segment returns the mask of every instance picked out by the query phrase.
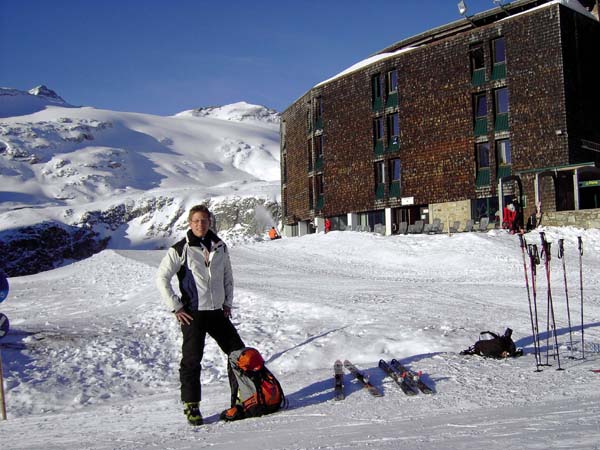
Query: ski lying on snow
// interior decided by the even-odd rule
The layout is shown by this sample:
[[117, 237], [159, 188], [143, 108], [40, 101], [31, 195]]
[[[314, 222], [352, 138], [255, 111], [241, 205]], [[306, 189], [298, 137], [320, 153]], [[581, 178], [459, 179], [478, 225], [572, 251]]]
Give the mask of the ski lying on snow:
[[402, 390], [406, 395], [412, 396], [416, 395], [418, 391], [416, 386], [410, 383], [404, 378], [390, 367], [387, 362], [382, 359], [379, 362], [379, 366], [385, 373], [391, 377]]
[[334, 364], [334, 399], [339, 401], [344, 399], [343, 384], [343, 365], [341, 360], [336, 360]]
[[398, 372], [405, 380], [409, 380], [422, 392], [426, 394], [431, 394], [435, 391], [424, 382], [420, 378], [421, 374], [408, 369], [404, 366], [396, 359], [392, 359], [390, 364], [392, 368]]
[[368, 376], [357, 368], [355, 365], [348, 360], [344, 360], [344, 367], [357, 379], [362, 383], [363, 387], [367, 389], [370, 394], [377, 397], [383, 396], [382, 392], [369, 382]]

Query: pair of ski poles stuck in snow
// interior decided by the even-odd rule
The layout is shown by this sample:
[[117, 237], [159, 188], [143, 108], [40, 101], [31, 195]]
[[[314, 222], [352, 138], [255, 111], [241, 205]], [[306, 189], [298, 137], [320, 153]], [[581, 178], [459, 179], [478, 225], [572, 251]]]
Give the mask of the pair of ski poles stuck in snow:
[[[546, 240], [545, 232], [540, 232], [541, 244], [541, 253], [536, 244], [528, 244], [523, 235], [519, 235], [523, 259], [523, 264], [529, 307], [535, 357], [536, 361], [536, 371], [541, 371], [540, 366], [549, 366], [550, 338], [553, 337], [554, 357], [557, 361], [558, 366], [557, 370], [563, 370], [560, 361], [559, 348], [551, 286], [550, 262], [551, 258], [551, 243]], [[542, 357], [539, 327], [536, 281], [537, 267], [541, 261], [543, 257], [547, 284], [547, 310], [546, 349], [546, 363], [542, 364]], [[558, 258], [562, 260], [563, 274], [570, 345], [570, 358], [574, 358], [573, 353], [574, 346], [573, 339], [573, 330], [571, 318], [564, 248], [564, 239], [558, 239]], [[583, 302], [583, 285], [582, 266], [583, 246], [582, 237], [578, 236], [579, 266], [580, 302], [581, 328], [581, 358], [585, 359], [584, 348], [584, 325]], [[531, 276], [531, 290], [530, 288], [527, 264], [527, 256], [529, 261]]]

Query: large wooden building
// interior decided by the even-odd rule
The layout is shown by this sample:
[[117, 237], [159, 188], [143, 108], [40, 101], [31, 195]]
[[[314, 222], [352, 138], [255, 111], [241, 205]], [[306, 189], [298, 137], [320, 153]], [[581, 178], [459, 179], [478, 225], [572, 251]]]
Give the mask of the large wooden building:
[[282, 214], [286, 235], [301, 235], [322, 227], [326, 217], [330, 219], [333, 229], [357, 229], [395, 233], [402, 223], [441, 221], [447, 225], [456, 221], [479, 221], [486, 216], [492, 224], [501, 221], [502, 206], [515, 197], [523, 203], [525, 218], [539, 209], [543, 212], [600, 208], [600, 76], [595, 68], [599, 59], [600, 27], [597, 16], [598, 0], [520, 0], [453, 22], [391, 45], [344, 72], [313, 87], [282, 113], [281, 128]]

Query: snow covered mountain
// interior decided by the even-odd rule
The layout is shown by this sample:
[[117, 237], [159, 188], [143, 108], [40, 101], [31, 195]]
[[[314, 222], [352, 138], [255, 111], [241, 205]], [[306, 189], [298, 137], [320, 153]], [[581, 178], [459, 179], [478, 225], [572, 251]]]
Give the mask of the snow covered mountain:
[[279, 113], [272, 109], [257, 105], [252, 105], [245, 102], [239, 102], [233, 104], [215, 107], [207, 107], [181, 112], [174, 116], [180, 116], [207, 117], [232, 121], [263, 123], [279, 125], [280, 116]]
[[51, 105], [57, 105], [65, 107], [71, 107], [58, 94], [44, 85], [40, 85], [26, 92], [10, 88], [0, 88], [0, 118], [25, 115], [40, 111]]
[[[77, 107], [68, 104], [57, 94], [43, 85], [28, 92], [0, 88], [0, 242], [0, 263], [10, 275], [32, 273], [51, 267], [48, 262], [56, 255], [56, 263], [81, 257], [80, 251], [87, 255], [107, 246], [111, 248], [154, 248], [166, 246], [185, 226], [185, 212], [192, 204], [206, 202], [222, 213], [217, 219], [217, 226], [225, 233], [238, 225], [252, 228], [251, 210], [258, 205], [264, 205], [276, 215], [279, 192], [279, 132], [276, 113], [263, 107], [241, 103], [210, 110], [202, 114], [181, 114], [169, 117]], [[48, 228], [58, 241], [47, 243], [38, 248], [40, 239]], [[26, 256], [17, 250], [24, 247], [31, 250], [26, 263], [21, 260]], [[48, 252], [48, 245], [56, 247], [51, 255], [40, 258], [40, 252]], [[244, 221], [236, 224], [231, 218], [240, 216], [241, 210]]]

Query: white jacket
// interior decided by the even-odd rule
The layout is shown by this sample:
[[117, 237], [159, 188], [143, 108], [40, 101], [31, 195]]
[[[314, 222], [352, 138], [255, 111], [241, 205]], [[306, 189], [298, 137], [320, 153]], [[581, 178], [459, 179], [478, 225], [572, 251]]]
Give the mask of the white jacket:
[[[225, 306], [231, 308], [233, 299], [233, 279], [230, 259], [227, 247], [211, 230], [207, 236], [212, 240], [212, 247], [210, 252], [188, 231], [186, 237], [171, 247], [161, 262], [156, 277], [156, 284], [163, 299], [171, 311], [175, 312], [185, 306], [189, 311], [200, 310], [216, 310], [221, 309]], [[172, 289], [171, 280], [177, 274], [181, 296]]]

